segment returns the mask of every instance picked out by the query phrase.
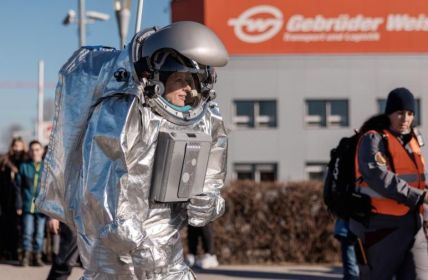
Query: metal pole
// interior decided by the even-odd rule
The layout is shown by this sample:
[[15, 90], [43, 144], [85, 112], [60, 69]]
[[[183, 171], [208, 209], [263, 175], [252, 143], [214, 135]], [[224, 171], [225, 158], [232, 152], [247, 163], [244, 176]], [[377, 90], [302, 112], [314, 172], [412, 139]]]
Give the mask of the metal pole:
[[78, 0], [79, 20], [79, 47], [81, 47], [87, 43], [85, 43], [86, 35], [86, 19], [85, 4], [85, 0]]
[[143, 7], [143, 0], [139, 0], [138, 2], [137, 15], [136, 22], [135, 33], [139, 32], [141, 28], [142, 15]]
[[37, 138], [39, 141], [43, 141], [43, 115], [44, 107], [43, 109], [44, 95], [44, 61], [40, 59], [38, 66], [38, 96], [37, 100], [38, 106], [37, 129]]
[[125, 46], [125, 42], [127, 37], [129, 26], [130, 10], [128, 5], [124, 5], [115, 11], [118, 25], [119, 29], [120, 44], [120, 48], [122, 48]]
[[122, 27], [123, 30], [121, 30], [121, 47], [119, 48], [123, 48], [125, 45], [127, 37], [129, 26], [130, 11], [129, 9], [125, 9], [121, 11], [122, 15], [123, 22]]

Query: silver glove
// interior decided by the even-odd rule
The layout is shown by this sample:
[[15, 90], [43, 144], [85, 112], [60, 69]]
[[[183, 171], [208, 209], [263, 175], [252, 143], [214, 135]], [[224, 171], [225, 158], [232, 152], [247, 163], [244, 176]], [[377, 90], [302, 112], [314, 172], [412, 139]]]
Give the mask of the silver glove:
[[225, 200], [221, 197], [219, 193], [205, 193], [198, 195], [192, 197], [187, 207], [188, 219], [188, 224], [194, 226], [201, 227], [214, 220], [221, 216], [225, 210]]

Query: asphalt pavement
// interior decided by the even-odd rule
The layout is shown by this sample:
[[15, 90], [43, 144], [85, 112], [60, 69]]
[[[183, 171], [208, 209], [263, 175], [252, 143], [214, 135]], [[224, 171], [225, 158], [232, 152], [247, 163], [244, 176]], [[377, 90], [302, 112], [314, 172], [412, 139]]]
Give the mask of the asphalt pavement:
[[[239, 265], [229, 266], [223, 265], [214, 269], [204, 270], [194, 269], [198, 280], [257, 280], [261, 279], [276, 280], [280, 279], [289, 280], [320, 280], [341, 279], [341, 268], [337, 266], [327, 265], [301, 265], [285, 264], [283, 265]], [[46, 279], [50, 266], [36, 267], [21, 267], [14, 263], [4, 263], [0, 265], [0, 280], [16, 280], [25, 279], [38, 280]], [[71, 276], [68, 280], [77, 280], [82, 276], [83, 270], [80, 268], [74, 268]]]

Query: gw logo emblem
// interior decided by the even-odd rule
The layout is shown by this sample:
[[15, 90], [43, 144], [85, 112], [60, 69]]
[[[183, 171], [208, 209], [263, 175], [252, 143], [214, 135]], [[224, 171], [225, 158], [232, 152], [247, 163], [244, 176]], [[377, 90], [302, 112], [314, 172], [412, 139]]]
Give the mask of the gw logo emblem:
[[[284, 24], [282, 12], [277, 8], [272, 6], [266, 5], [259, 5], [251, 8], [243, 12], [239, 17], [235, 18], [229, 19], [228, 24], [229, 26], [233, 26], [235, 35], [241, 40], [247, 43], [259, 43], [270, 39], [276, 35], [280, 30]], [[268, 18], [264, 17], [260, 17], [261, 14], [268, 14], [271, 16]]]

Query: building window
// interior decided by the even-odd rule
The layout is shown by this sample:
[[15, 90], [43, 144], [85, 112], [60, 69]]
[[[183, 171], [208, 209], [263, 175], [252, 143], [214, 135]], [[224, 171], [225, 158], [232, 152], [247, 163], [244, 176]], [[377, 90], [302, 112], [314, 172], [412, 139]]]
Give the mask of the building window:
[[309, 180], [323, 181], [327, 170], [327, 163], [321, 162], [310, 162], [306, 163], [305, 171]]
[[270, 181], [277, 181], [277, 163], [236, 163], [234, 167], [235, 176], [237, 180], [253, 180], [257, 182]]
[[260, 100], [256, 101], [252, 100], [253, 101], [234, 101], [235, 113], [233, 119], [234, 124], [239, 127], [255, 128], [266, 127], [277, 127], [277, 106], [275, 100]]
[[[421, 125], [421, 116], [420, 103], [420, 99], [415, 99], [416, 105], [416, 109], [415, 116], [413, 124], [414, 126], [418, 126]], [[386, 105], [386, 99], [378, 99], [377, 102], [378, 108], [378, 112], [380, 113], [384, 113]]]
[[308, 127], [347, 127], [349, 124], [349, 119], [348, 100], [306, 100], [306, 111], [305, 122]]

